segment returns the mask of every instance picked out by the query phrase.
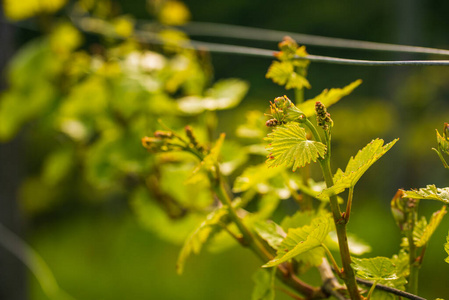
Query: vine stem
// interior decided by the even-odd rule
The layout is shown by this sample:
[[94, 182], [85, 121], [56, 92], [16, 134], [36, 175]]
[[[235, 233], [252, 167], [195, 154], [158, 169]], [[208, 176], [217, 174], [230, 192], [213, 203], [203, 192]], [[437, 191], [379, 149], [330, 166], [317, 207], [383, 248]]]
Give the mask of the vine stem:
[[[217, 166], [217, 179], [214, 188], [216, 194], [223, 204], [228, 206], [231, 219], [235, 223], [242, 235], [241, 245], [248, 247], [265, 262], [273, 259], [273, 256], [257, 238], [253, 234], [243, 222], [232, 205], [232, 201], [224, 185], [223, 179], [219, 172]], [[325, 298], [325, 294], [319, 288], [311, 286], [302, 281], [283, 264], [277, 266], [276, 276], [287, 285], [304, 295], [308, 299], [320, 299]]]
[[[352, 300], [360, 300], [361, 298], [356, 281], [354, 271], [351, 265], [351, 260], [346, 229], [346, 218], [343, 217], [338, 202], [337, 196], [335, 195], [330, 196], [330, 205], [336, 229], [343, 268], [343, 272], [341, 272], [341, 276], [347, 287], [349, 293]], [[328, 151], [323, 159], [319, 159], [320, 166], [325, 180], [326, 186], [330, 187], [334, 185], [333, 179], [330, 166], [330, 156]], [[316, 129], [310, 121], [306, 118], [305, 124], [311, 131], [316, 141], [322, 142], [321, 138]], [[330, 152], [330, 136], [326, 131], [326, 143]]]
[[413, 294], [417, 294], [418, 290], [418, 284], [419, 266], [420, 268], [419, 262], [417, 259], [417, 248], [414, 242], [413, 235], [414, 228], [417, 217], [417, 201], [415, 205], [410, 205], [409, 218], [409, 225], [410, 223], [409, 229], [407, 232], [407, 237], [409, 245], [409, 260], [410, 272], [408, 280], [407, 291]]

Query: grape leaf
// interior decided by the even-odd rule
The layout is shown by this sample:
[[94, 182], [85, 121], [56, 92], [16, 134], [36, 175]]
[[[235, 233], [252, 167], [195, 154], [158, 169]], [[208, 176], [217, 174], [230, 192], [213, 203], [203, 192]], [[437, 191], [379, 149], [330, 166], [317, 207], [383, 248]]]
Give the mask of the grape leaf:
[[271, 78], [273, 82], [274, 82], [280, 85], [285, 85], [289, 79], [294, 70], [293, 64], [291, 62], [287, 61], [280, 62], [278, 61], [274, 61], [270, 66], [267, 72], [265, 77], [267, 78]]
[[204, 97], [196, 96], [189, 96], [182, 98], [178, 101], [178, 107], [180, 111], [189, 114], [198, 114], [204, 111], [211, 111], [227, 109], [237, 106], [246, 94], [249, 88], [246, 82], [236, 79], [220, 80], [210, 89], [205, 93]]
[[311, 225], [304, 226], [296, 229], [290, 229], [286, 237], [279, 246], [276, 257], [261, 267], [273, 267], [302, 254], [309, 254], [308, 261], [316, 265], [321, 263], [321, 258], [325, 253], [322, 251], [317, 252], [311, 251], [321, 246], [332, 228], [330, 215], [326, 214], [313, 220]]
[[384, 141], [381, 139], [375, 139], [357, 153], [355, 157], [351, 157], [344, 172], [339, 168], [334, 176], [334, 185], [324, 190], [319, 196], [321, 198], [336, 195], [342, 192], [347, 188], [354, 187], [363, 174], [382, 156], [396, 143], [398, 138], [383, 147]]
[[278, 175], [285, 170], [282, 168], [277, 168], [273, 170], [269, 170], [267, 164], [263, 163], [263, 164], [248, 167], [244, 171], [240, 176], [238, 176], [234, 182], [233, 191], [235, 193], [243, 192], [248, 190], [254, 187], [256, 187], [260, 184], [264, 184], [268, 182], [268, 180]]
[[192, 253], [198, 254], [202, 248], [203, 244], [207, 242], [211, 235], [217, 232], [217, 229], [220, 230], [219, 222], [220, 222], [222, 218], [228, 214], [228, 210], [226, 207], [222, 207], [215, 210], [209, 214], [206, 218], [199, 226], [199, 227], [192, 232], [185, 242], [178, 257], [178, 259], [176, 267], [178, 274], [182, 274], [186, 258]]
[[407, 191], [403, 190], [404, 194], [404, 197], [410, 198], [417, 199], [436, 200], [441, 201], [446, 204], [449, 204], [449, 187], [443, 188], [438, 188], [434, 185], [427, 185], [426, 188], [421, 188], [418, 190], [413, 190]]
[[320, 94], [314, 98], [306, 101], [297, 105], [300, 110], [304, 112], [305, 115], [309, 117], [315, 115], [315, 103], [319, 101], [324, 104], [327, 108], [332, 105], [338, 102], [342, 98], [347, 95], [348, 95], [357, 87], [363, 82], [359, 79], [346, 86], [343, 88], [335, 88], [328, 90], [326, 89]]
[[276, 268], [270, 271], [259, 269], [253, 276], [253, 281], [255, 282], [255, 286], [252, 295], [252, 300], [275, 300], [274, 284]]
[[378, 257], [365, 259], [361, 259], [352, 257], [352, 266], [356, 272], [358, 277], [369, 280], [373, 281], [388, 280], [395, 280], [399, 278], [396, 273], [397, 271], [395, 266], [392, 261], [388, 258], [384, 257]]
[[[432, 216], [429, 222], [429, 224], [425, 224], [424, 228], [420, 230], [414, 230], [413, 235], [414, 241], [416, 246], [418, 247], [422, 247], [426, 245], [436, 229], [439, 225], [442, 219], [447, 212], [445, 206], [443, 206], [441, 210], [435, 212]], [[418, 229], [420, 227], [416, 228], [414, 229]]]
[[282, 165], [291, 166], [293, 171], [300, 167], [304, 166], [312, 161], [316, 161], [318, 157], [324, 158], [326, 151], [326, 147], [323, 143], [307, 139], [305, 129], [296, 124], [288, 124], [277, 128], [265, 138], [272, 143], [266, 149], [270, 151], [270, 155], [267, 160], [268, 166], [271, 167]]
[[306, 88], [310, 89], [312, 87], [311, 86], [308, 80], [304, 77], [294, 72], [290, 75], [290, 76], [288, 80], [286, 86], [285, 84], [285, 89], [293, 89], [291, 88], [297, 89], [301, 89]]

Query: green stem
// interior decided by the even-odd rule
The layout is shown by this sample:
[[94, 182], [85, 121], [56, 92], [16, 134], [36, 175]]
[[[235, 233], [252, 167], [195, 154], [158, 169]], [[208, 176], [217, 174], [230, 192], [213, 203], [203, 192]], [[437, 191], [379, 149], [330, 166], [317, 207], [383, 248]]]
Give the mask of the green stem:
[[346, 208], [345, 217], [346, 223], [350, 222], [349, 221], [350, 214], [352, 207], [353, 192], [354, 188], [352, 185], [349, 189], [347, 204]]
[[321, 136], [319, 134], [315, 126], [306, 118], [305, 119], [304, 124], [308, 127], [314, 137], [315, 141], [322, 142]]
[[413, 207], [409, 213], [409, 225], [410, 223], [409, 229], [407, 232], [407, 237], [409, 245], [409, 264], [410, 272], [408, 280], [407, 291], [413, 294], [417, 294], [418, 290], [418, 284], [419, 268], [420, 266], [417, 260], [417, 248], [414, 242], [413, 236], [414, 226], [416, 219], [416, 207]]
[[[230, 216], [233, 222], [235, 223], [242, 235], [242, 245], [248, 247], [265, 262], [273, 259], [273, 256], [257, 238], [253, 234], [246, 226], [238, 215], [234, 207], [233, 207], [231, 198], [225, 188], [223, 179], [219, 174], [214, 188], [217, 195], [224, 205], [228, 206]], [[297, 278], [294, 273], [288, 270], [284, 264], [277, 266], [276, 276], [284, 283], [307, 297], [307, 299], [316, 299], [325, 298], [324, 293], [318, 288], [309, 285]]]
[[340, 268], [334, 258], [332, 254], [328, 248], [325, 244], [321, 244], [321, 245], [324, 249], [327, 255], [331, 261], [336, 273], [339, 275], [337, 276], [341, 276], [341, 273]]
[[302, 89], [295, 89], [295, 104], [297, 105], [303, 102], [304, 102], [304, 89], [300, 88]]
[[[351, 266], [351, 261], [346, 230], [346, 220], [342, 216], [338, 202], [337, 196], [330, 196], [330, 206], [332, 211], [337, 233], [341, 258], [343, 269], [342, 278], [346, 284], [347, 288], [352, 300], [360, 300], [361, 298], [357, 285], [355, 278], [355, 274], [353, 269]], [[326, 157], [319, 161], [325, 180], [327, 187], [333, 186], [333, 180], [330, 167], [330, 163], [329, 156], [326, 155]]]
[[367, 300], [370, 300], [373, 293], [377, 284], [376, 280], [371, 287], [367, 296]]
[[431, 149], [434, 150], [438, 155], [443, 164], [446, 169], [449, 169], [449, 166], [439, 150], [438, 150], [434, 148]]

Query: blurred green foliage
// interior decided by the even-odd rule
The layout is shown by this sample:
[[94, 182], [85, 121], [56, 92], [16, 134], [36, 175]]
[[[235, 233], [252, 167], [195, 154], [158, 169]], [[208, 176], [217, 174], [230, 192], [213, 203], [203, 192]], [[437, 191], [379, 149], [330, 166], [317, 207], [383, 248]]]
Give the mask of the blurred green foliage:
[[[4, 0], [5, 13], [14, 21], [35, 15], [47, 33], [25, 44], [10, 63], [8, 74], [9, 89], [0, 95], [0, 140], [8, 141], [21, 132], [25, 139], [24, 157], [29, 171], [20, 191], [21, 206], [30, 226], [31, 242], [50, 265], [61, 285], [79, 299], [144, 299], [153, 294], [158, 299], [250, 299], [251, 275], [258, 265], [245, 250], [230, 250], [225, 257], [202, 254], [202, 260], [193, 258], [190, 276], [175, 277], [175, 263], [179, 247], [166, 244], [162, 239], [179, 244], [201, 221], [211, 203], [211, 197], [198, 186], [184, 184], [195, 167], [195, 161], [190, 157], [176, 154], [150, 155], [141, 147], [140, 138], [164, 126], [157, 122], [162, 116], [165, 125], [181, 134], [184, 124], [192, 124], [198, 139], [208, 147], [215, 139], [214, 132], [225, 131], [238, 140], [223, 145], [223, 167], [233, 179], [246, 161], [261, 163], [265, 154], [264, 145], [257, 145], [266, 134], [265, 118], [260, 111], [242, 112], [248, 107], [254, 109], [285, 92], [263, 78], [270, 62], [218, 55], [213, 57], [217, 81], [212, 73], [211, 59], [207, 53], [183, 50], [174, 45], [164, 47], [139, 45], [132, 37], [133, 16], [153, 18], [166, 25], [180, 25], [194, 16], [206, 21], [214, 20], [275, 28], [364, 38], [367, 31], [371, 39], [395, 40], [383, 27], [387, 22], [381, 22], [377, 32], [370, 21], [377, 18], [387, 4], [377, 3], [350, 22], [348, 16], [351, 3], [284, 4], [298, 9], [285, 9], [267, 2], [254, 9], [254, 3], [229, 1], [205, 5], [200, 1], [191, 3], [192, 13], [179, 1], [158, 1], [123, 3], [104, 1], [78, 1], [79, 8], [106, 20], [115, 34], [126, 38], [122, 41], [89, 36], [80, 32], [64, 19], [47, 15], [61, 8], [65, 1], [48, 1], [48, 6], [37, 6], [33, 1], [17, 2]], [[409, 69], [402, 74], [393, 70], [368, 71], [364, 69], [315, 65], [309, 66], [309, 81], [317, 84], [305, 95], [317, 95], [326, 86], [342, 86], [356, 78], [363, 78], [365, 86], [351, 101], [332, 108], [332, 119], [340, 125], [333, 130], [334, 154], [342, 167], [350, 154], [376, 136], [402, 138], [391, 161], [384, 162], [360, 182], [359, 203], [355, 203], [350, 229], [373, 245], [373, 255], [388, 255], [398, 250], [394, 247], [400, 235], [390, 232], [393, 221], [388, 212], [387, 204], [398, 187], [412, 187], [448, 181], [430, 148], [434, 145], [434, 128], [446, 121], [449, 71], [435, 68]], [[449, 274], [440, 266], [445, 254], [438, 252], [441, 245], [429, 248], [422, 274], [423, 278], [431, 273]], [[448, 292], [440, 285], [431, 282], [422, 287], [423, 295]], [[153, 232], [148, 234], [140, 230], [124, 204], [127, 200], [143, 226]], [[290, 213], [294, 204], [285, 200], [274, 215]], [[248, 83], [223, 77], [244, 77], [252, 87], [241, 109], [235, 109], [248, 92]], [[175, 36], [182, 42], [186, 38], [180, 31], [161, 31], [160, 36]], [[32, 299], [46, 299], [32, 279]], [[120, 210], [119, 214], [103, 217], [103, 210]], [[270, 186], [279, 185], [278, 196], [286, 193], [281, 184], [271, 182]], [[265, 193], [268, 185], [258, 184], [256, 189]], [[395, 87], [388, 79], [401, 78]], [[435, 234], [442, 237], [446, 233], [441, 229]], [[100, 211], [99, 217], [87, 211]], [[436, 36], [428, 40], [440, 42]], [[218, 290], [216, 282], [224, 283]], [[365, 223], [377, 224], [366, 228]], [[146, 5], [150, 12], [141, 9]], [[262, 182], [276, 179], [264, 178]], [[234, 19], [228, 19], [231, 11]]]

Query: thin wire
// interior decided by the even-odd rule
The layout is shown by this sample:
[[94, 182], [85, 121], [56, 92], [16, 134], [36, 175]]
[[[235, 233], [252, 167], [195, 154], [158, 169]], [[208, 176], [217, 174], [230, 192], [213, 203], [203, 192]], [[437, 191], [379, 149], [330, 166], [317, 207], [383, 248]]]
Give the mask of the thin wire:
[[[365, 60], [349, 59], [333, 57], [313, 55], [308, 55], [304, 57], [295, 56], [296, 59], [325, 63], [349, 65], [372, 66], [403, 66], [407, 65], [412, 66], [449, 66], [449, 60], [417, 60], [395, 61], [383, 61]], [[176, 44], [181, 48], [201, 50], [203, 49], [217, 53], [236, 54], [260, 57], [267, 57], [272, 58], [275, 51], [264, 49], [251, 47], [221, 44], [217, 43], [203, 42], [192, 40]], [[73, 23], [84, 31], [96, 33], [121, 39], [123, 38], [116, 35], [107, 23], [107, 22], [100, 19], [88, 17], [77, 18], [72, 17]], [[135, 30], [134, 32], [136, 39], [143, 43], [156, 44], [163, 44], [167, 42], [160, 38], [157, 33], [141, 30]]]
[[291, 32], [263, 29], [250, 27], [203, 22], [191, 22], [182, 27], [190, 36], [209, 36], [230, 38], [250, 40], [278, 42], [285, 36], [289, 36], [298, 41], [302, 44], [326, 47], [342, 48], [364, 50], [413, 53], [424, 54], [449, 55], [449, 50], [414, 46], [392, 44], [346, 39], [318, 36]]

